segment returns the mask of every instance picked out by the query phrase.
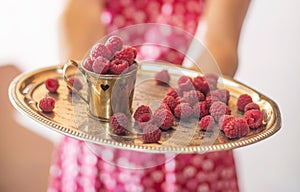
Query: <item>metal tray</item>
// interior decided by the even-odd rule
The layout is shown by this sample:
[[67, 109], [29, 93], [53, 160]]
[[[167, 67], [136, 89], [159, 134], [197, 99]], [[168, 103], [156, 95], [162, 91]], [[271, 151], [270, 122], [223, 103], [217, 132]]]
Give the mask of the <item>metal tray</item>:
[[[232, 114], [236, 116], [243, 116], [236, 108], [235, 104], [239, 95], [246, 93], [252, 96], [253, 100], [259, 105], [264, 114], [264, 125], [256, 130], [252, 130], [247, 136], [239, 139], [227, 139], [221, 131], [206, 132], [200, 131], [197, 127], [198, 119], [192, 119], [188, 122], [176, 122], [172, 129], [163, 132], [160, 142], [152, 144], [143, 144], [140, 134], [130, 133], [124, 136], [118, 136], [111, 133], [109, 123], [103, 122], [93, 118], [88, 115], [88, 107], [80, 98], [72, 97], [68, 92], [67, 86], [62, 77], [62, 65], [57, 65], [22, 74], [14, 79], [11, 83], [9, 90], [10, 99], [15, 108], [21, 112], [42, 125], [60, 133], [77, 139], [96, 144], [104, 145], [123, 149], [154, 153], [163, 153], [167, 152], [178, 153], [200, 153], [227, 150], [249, 145], [263, 140], [271, 136], [281, 128], [281, 117], [279, 109], [276, 103], [267, 97], [255, 90], [233, 79], [226, 77], [219, 79], [218, 86], [223, 86], [230, 91], [230, 96], [229, 105], [232, 110]], [[179, 77], [183, 75], [194, 77], [201, 74], [198, 72], [182, 68], [174, 65], [152, 63], [151, 62], [142, 64], [138, 72], [137, 80], [134, 94], [133, 109], [142, 104], [148, 105], [155, 107], [163, 98], [169, 86], [157, 86], [154, 80], [154, 75], [163, 69], [167, 69], [171, 76], [171, 86], [176, 86], [176, 82]], [[56, 106], [53, 113], [42, 113], [37, 106], [39, 100], [46, 96], [50, 96], [56, 98]], [[57, 93], [49, 93], [44, 85], [44, 81], [50, 77], [59, 79], [60, 86]], [[76, 75], [76, 70], [73, 74]]]

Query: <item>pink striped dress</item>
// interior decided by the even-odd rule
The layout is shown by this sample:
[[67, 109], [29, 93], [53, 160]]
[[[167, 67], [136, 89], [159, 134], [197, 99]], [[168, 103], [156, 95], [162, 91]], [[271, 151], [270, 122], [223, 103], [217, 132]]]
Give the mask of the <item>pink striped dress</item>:
[[[92, 192], [97, 191], [138, 192], [143, 191], [150, 192], [165, 191], [172, 192], [197, 191], [201, 192], [214, 191], [238, 191], [238, 185], [233, 153], [229, 151], [213, 153], [185, 155], [181, 154], [174, 156], [170, 156], [170, 154], [149, 154], [116, 149], [103, 146], [97, 146], [97, 150], [101, 151], [101, 157], [92, 152], [91, 147], [84, 142], [67, 137], [65, 137], [58, 146], [54, 154], [54, 158], [50, 170], [50, 178], [48, 192], [77, 192], [85, 191]], [[105, 4], [105, 9], [100, 18], [106, 23], [108, 32], [113, 32], [113, 31], [130, 25], [142, 23], [159, 23], [166, 24], [177, 27], [186, 31], [191, 34], [194, 34], [197, 28], [198, 21], [204, 8], [204, 2], [199, 0], [108, 0], [104, 2]], [[143, 52], [142, 48], [137, 50], [142, 59], [152, 59], [161, 60], [173, 63], [182, 63], [184, 55], [175, 50], [169, 49], [161, 49], [150, 56]], [[143, 41], [146, 37], [145, 33], [139, 36], [135, 35], [127, 38], [139, 38]], [[147, 167], [143, 168], [139, 167], [141, 162], [148, 162]], [[180, 43], [188, 47], [190, 41], [184, 40]], [[172, 34], [167, 34], [172, 38]]]

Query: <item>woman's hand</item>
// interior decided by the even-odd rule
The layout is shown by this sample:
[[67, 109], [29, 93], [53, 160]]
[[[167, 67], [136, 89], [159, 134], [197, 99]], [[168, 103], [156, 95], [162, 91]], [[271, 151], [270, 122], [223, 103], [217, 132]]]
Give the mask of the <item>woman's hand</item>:
[[60, 48], [61, 56], [64, 61], [71, 58], [75, 60], [81, 60], [83, 57], [91, 47], [96, 42], [107, 33], [104, 25], [101, 20], [101, 15], [103, 8], [102, 2], [99, 0], [90, 0], [87, 2], [84, 0], [68, 0], [66, 6], [60, 19]]
[[[244, 1], [236, 0], [208, 0], [204, 14], [204, 26], [200, 25], [195, 35], [195, 39], [186, 55], [193, 58], [194, 69], [204, 68], [203, 72], [215, 72], [215, 67], [206, 65], [213, 65], [217, 64], [223, 75], [234, 76], [238, 66], [238, 46], [240, 34], [243, 22], [249, 6], [250, 0], [242, 0]], [[183, 64], [184, 66], [191, 67], [191, 63], [190, 59], [186, 58]], [[204, 44], [207, 49], [202, 49]], [[196, 66], [194, 65], [196, 60]], [[201, 38], [202, 40], [202, 46], [201, 43]]]

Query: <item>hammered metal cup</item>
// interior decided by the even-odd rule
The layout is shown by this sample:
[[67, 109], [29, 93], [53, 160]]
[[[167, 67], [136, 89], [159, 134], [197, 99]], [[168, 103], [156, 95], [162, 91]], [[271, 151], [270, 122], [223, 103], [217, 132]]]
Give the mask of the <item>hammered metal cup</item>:
[[[118, 112], [122, 112], [126, 114], [132, 114], [132, 105], [138, 65], [139, 64], [135, 63], [130, 67], [129, 72], [124, 73], [119, 75], [111, 74], [97, 74], [86, 69], [83, 66], [84, 61], [79, 64], [72, 60], [70, 60], [64, 65], [63, 72], [64, 80], [71, 89], [84, 101], [88, 104], [89, 112], [92, 116], [104, 121], [108, 121], [113, 114]], [[87, 99], [79, 92], [76, 89], [68, 80], [68, 70], [71, 66], [79, 69], [84, 76], [88, 86], [87, 91]]]

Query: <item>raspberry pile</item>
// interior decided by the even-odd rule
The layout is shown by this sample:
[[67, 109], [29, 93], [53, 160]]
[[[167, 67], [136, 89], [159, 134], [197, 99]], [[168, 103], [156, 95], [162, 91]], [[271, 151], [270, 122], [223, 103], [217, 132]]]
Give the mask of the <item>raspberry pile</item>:
[[234, 117], [230, 115], [224, 115], [220, 118], [218, 123], [220, 128], [228, 138], [233, 139], [243, 137], [247, 135], [250, 131], [250, 129], [254, 129], [258, 128], [262, 126], [263, 120], [263, 116], [264, 118], [262, 111], [260, 111], [259, 105], [253, 102], [252, 97], [247, 94], [243, 94], [239, 96], [236, 104], [239, 111], [240, 110], [243, 114], [244, 112], [243, 117]]
[[91, 48], [89, 56], [85, 61], [83, 65], [84, 68], [97, 74], [120, 74], [128, 72], [136, 68], [136, 64], [135, 61], [137, 53], [135, 48], [130, 46], [124, 46], [121, 38], [117, 36], [112, 36], [103, 44], [99, 43]]
[[168, 129], [172, 126], [173, 122], [177, 120], [188, 121], [193, 118], [199, 119], [198, 127], [203, 131], [211, 131], [215, 128], [219, 128], [223, 132], [225, 136], [231, 139], [243, 137], [247, 135], [251, 129], [255, 129], [261, 126], [263, 121], [263, 113], [261, 112], [258, 104], [254, 103], [250, 95], [244, 94], [240, 95], [237, 101], [236, 105], [239, 111], [243, 113], [243, 117], [236, 117], [232, 115], [230, 107], [228, 106], [230, 98], [230, 92], [226, 89], [219, 89], [217, 85], [218, 79], [219, 77], [213, 74], [207, 74], [205, 75], [192, 78], [187, 76], [182, 76], [177, 80], [178, 87], [170, 87], [167, 91], [166, 95], [161, 104], [154, 114], [153, 119], [157, 126], [163, 131]]

